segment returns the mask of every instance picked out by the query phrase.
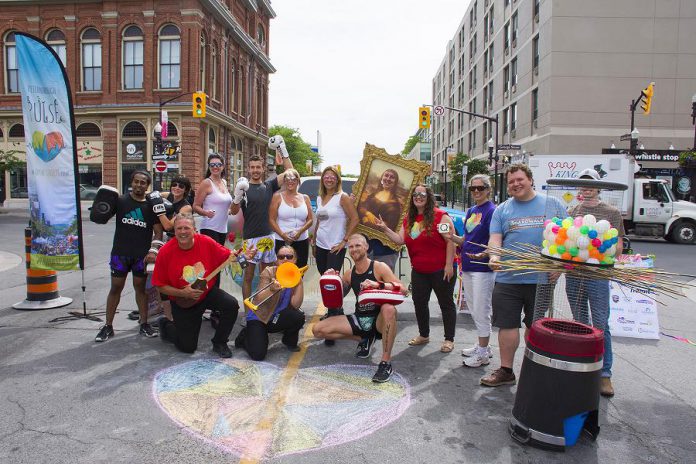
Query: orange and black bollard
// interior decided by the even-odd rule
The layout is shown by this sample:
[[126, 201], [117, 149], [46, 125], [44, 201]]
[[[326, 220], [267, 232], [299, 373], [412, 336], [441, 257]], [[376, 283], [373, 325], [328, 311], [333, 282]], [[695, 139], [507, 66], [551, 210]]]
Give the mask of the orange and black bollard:
[[73, 299], [66, 297], [61, 297], [58, 290], [57, 272], [50, 270], [38, 270], [30, 268], [31, 250], [31, 228], [27, 227], [25, 231], [26, 278], [27, 282], [27, 296], [24, 301], [14, 304], [12, 308], [19, 309], [50, 309], [65, 306], [71, 303]]

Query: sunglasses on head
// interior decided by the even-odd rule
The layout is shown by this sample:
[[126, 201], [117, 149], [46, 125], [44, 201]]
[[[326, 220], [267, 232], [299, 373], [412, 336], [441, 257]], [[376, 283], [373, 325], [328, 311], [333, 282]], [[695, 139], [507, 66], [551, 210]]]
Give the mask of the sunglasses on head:
[[427, 198], [427, 193], [425, 192], [413, 192], [412, 197], [415, 198]]
[[294, 258], [294, 255], [292, 254], [278, 254], [277, 257], [278, 260], [290, 260]]
[[479, 192], [485, 191], [488, 187], [484, 186], [471, 186], [468, 188], [470, 192], [478, 191]]
[[218, 162], [214, 162], [216, 163], [209, 163], [209, 167], [214, 168], [218, 168], [223, 166], [223, 164]]

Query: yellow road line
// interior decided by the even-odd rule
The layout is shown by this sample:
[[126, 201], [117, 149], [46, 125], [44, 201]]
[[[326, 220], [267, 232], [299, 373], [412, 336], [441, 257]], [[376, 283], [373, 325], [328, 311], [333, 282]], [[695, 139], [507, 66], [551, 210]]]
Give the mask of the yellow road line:
[[298, 370], [307, 352], [309, 339], [313, 338], [312, 331], [313, 326], [326, 311], [326, 307], [320, 302], [304, 332], [299, 351], [291, 355], [286, 366], [281, 374], [278, 382], [272, 394], [267, 402], [265, 410], [252, 435], [264, 435], [265, 439], [260, 438], [247, 448], [240, 459], [240, 464], [254, 464], [259, 462], [267, 449], [272, 443], [273, 437], [271, 432], [285, 405], [289, 387]]

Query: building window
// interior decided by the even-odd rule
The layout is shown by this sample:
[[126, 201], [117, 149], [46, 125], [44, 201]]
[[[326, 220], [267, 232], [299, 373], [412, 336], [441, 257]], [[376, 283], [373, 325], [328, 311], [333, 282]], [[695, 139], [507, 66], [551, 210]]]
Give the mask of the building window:
[[124, 127], [121, 134], [121, 163], [120, 167], [121, 183], [121, 189], [124, 194], [128, 192], [130, 185], [130, 179], [133, 172], [139, 170], [147, 170], [147, 133], [143, 124], [137, 121], [130, 121]]
[[136, 26], [130, 26], [125, 29], [123, 36], [123, 90], [143, 89], [143, 45], [144, 43], [143, 34], [140, 28]]
[[15, 32], [10, 32], [5, 37], [5, 54], [6, 80], [5, 78], [6, 86], [6, 93], [19, 93], [18, 68], [16, 52]]
[[510, 83], [511, 87], [516, 85], [517, 83], [517, 58], [514, 58], [511, 62], [511, 64]]
[[159, 38], [159, 85], [160, 88], [180, 88], [180, 67], [181, 55], [180, 57], [181, 46], [180, 31], [176, 26], [169, 24], [160, 29]]
[[9, 138], [14, 138], [21, 139], [22, 142], [24, 142], [24, 137], [25, 137], [23, 124], [14, 124], [10, 129], [8, 133]]
[[257, 105], [256, 116], [256, 121], [257, 125], [265, 126], [264, 115], [264, 108], [263, 87], [260, 81], [257, 81], [256, 94], [256, 100]]
[[232, 106], [232, 110], [236, 113], [238, 112], [239, 104], [238, 100], [239, 82], [239, 73], [237, 68], [237, 64], [235, 60], [232, 60], [231, 81], [232, 90], [231, 91], [231, 98], [233, 103]]
[[533, 123], [536, 123], [538, 115], [538, 88], [532, 91], [531, 96], [532, 118]]
[[494, 33], [494, 8], [492, 4], [491, 6], [488, 17], [488, 28], [490, 36], [492, 37]]
[[508, 65], [504, 67], [503, 76], [503, 92], [506, 93], [510, 90], [509, 89], [510, 69]]
[[66, 45], [65, 36], [62, 31], [55, 29], [49, 32], [46, 36], [46, 41], [49, 45], [56, 53], [59, 57], [64, 67], [67, 65], [66, 56]]
[[211, 84], [212, 98], [217, 101], [217, 77], [218, 71], [217, 73], [218, 59], [218, 49], [217, 44], [213, 41], [211, 49], [211, 80], [212, 80]]
[[76, 130], [80, 192], [80, 196], [81, 200], [89, 200], [93, 199], [93, 189], [89, 189], [90, 186], [96, 188], [102, 185], [103, 142], [101, 139], [101, 130], [97, 124], [91, 122], [87, 122], [79, 125]]
[[206, 68], [206, 38], [204, 34], [201, 34], [200, 41], [199, 57], [200, 89], [201, 91], [205, 91], [206, 87]]
[[477, 65], [474, 65], [473, 70], [473, 86], [474, 92], [477, 88]]
[[208, 152], [209, 154], [213, 153], [217, 153], [216, 133], [214, 128], [210, 126], [209, 130], [208, 145]]
[[540, 9], [540, 0], [533, 0], [533, 17], [535, 21], [539, 21], [538, 20]]
[[88, 28], [81, 34], [82, 72], [82, 91], [100, 91], [102, 80], [102, 68], [101, 35], [95, 28]]
[[263, 26], [264, 25], [259, 24], [257, 27], [257, 42], [263, 47], [265, 47], [266, 43], [266, 37], [265, 30]]
[[511, 131], [515, 131], [516, 129], [517, 115], [517, 105], [518, 104], [514, 103], [510, 106], [510, 127]]
[[[488, 50], [485, 50], [484, 52], [483, 59], [484, 70], [483, 72], [485, 77], [487, 75], [488, 71]], [[492, 67], [491, 70], [492, 72]]]
[[82, 123], [77, 127], [76, 132], [76, 137], [101, 137], [101, 132], [100, 127], [93, 123]]
[[518, 15], [516, 11], [512, 16], [511, 21], [511, 39], [513, 43], [513, 47], [515, 45], [518, 33]]
[[504, 31], [503, 35], [504, 41], [504, 49], [506, 53], [509, 49], [510, 43], [510, 24], [509, 22], [504, 25]]
[[533, 59], [532, 64], [533, 70], [537, 70], [539, 64], [539, 37], [538, 35], [533, 39], [532, 44]]
[[492, 112], [493, 106], [493, 81], [491, 81], [488, 86], [488, 104], [489, 110], [491, 110]]
[[492, 41], [488, 51], [488, 66], [491, 74], [493, 74], [493, 70], [494, 52], [494, 44]]
[[503, 115], [502, 119], [503, 125], [503, 134], [507, 134], [508, 132], [509, 118], [509, 110], [510, 109], [506, 108], [503, 111]]

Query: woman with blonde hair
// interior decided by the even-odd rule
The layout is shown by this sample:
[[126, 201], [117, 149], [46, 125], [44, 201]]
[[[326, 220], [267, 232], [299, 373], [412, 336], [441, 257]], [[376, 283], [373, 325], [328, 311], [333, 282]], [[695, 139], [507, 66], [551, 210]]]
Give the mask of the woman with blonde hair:
[[269, 211], [269, 223], [274, 232], [276, 256], [281, 248], [287, 244], [295, 250], [298, 267], [303, 267], [307, 264], [309, 249], [309, 238], [308, 231], [313, 221], [313, 215], [309, 196], [297, 192], [301, 182], [299, 173], [294, 169], [286, 169], [283, 184], [284, 188], [274, 194], [271, 201]]

